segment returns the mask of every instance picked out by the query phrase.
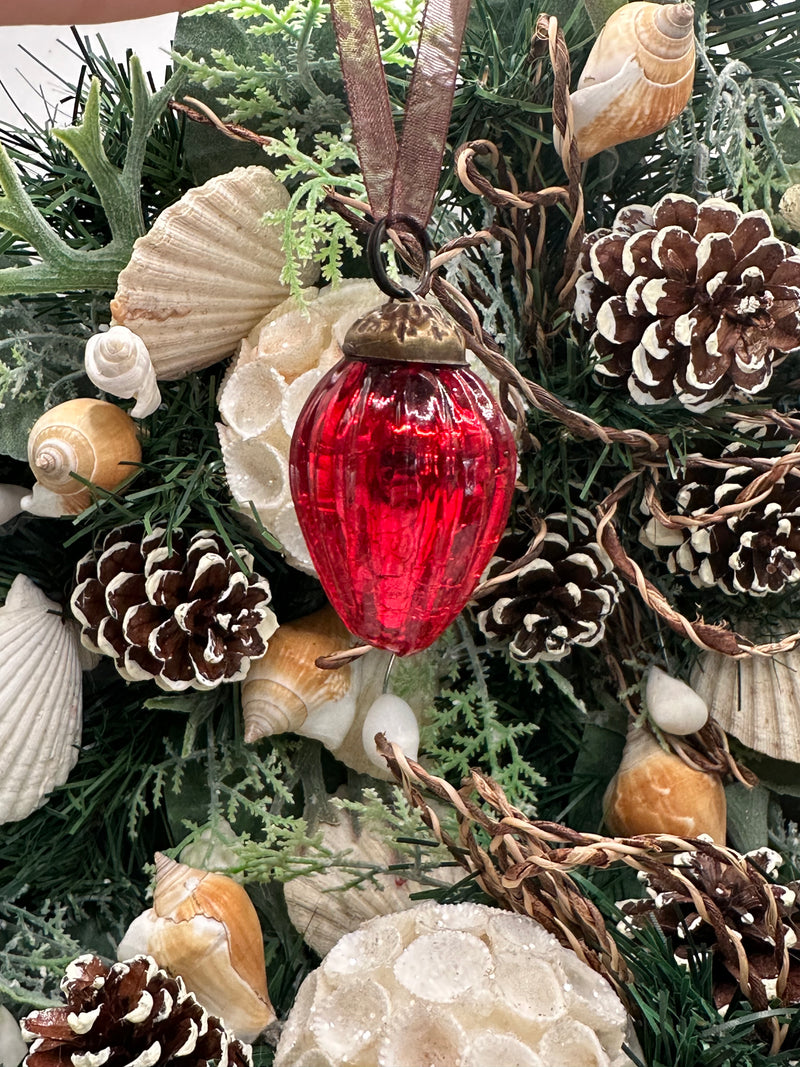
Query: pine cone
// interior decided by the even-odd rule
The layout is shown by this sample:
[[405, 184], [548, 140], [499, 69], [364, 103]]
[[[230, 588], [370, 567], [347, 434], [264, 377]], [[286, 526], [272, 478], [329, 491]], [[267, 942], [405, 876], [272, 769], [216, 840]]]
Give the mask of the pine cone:
[[634, 204], [617, 213], [612, 230], [601, 229], [586, 236], [579, 264], [585, 272], [577, 281], [575, 308], [576, 320], [593, 332], [591, 341], [598, 379], [612, 385], [627, 380], [629, 392], [638, 404], [661, 404], [675, 397], [690, 410], [704, 411], [728, 397], [735, 390], [749, 396], [765, 388], [782, 354], [800, 346], [800, 250], [774, 237], [770, 221], [764, 211], [741, 212], [734, 204], [712, 198], [699, 205], [687, 195], [667, 194], [654, 207]]
[[570, 515], [552, 513], [546, 519], [547, 534], [537, 546], [523, 533], [507, 533], [500, 542], [481, 584], [475, 593], [473, 605], [479, 627], [487, 637], [510, 640], [509, 651], [514, 658], [523, 661], [558, 660], [566, 656], [574, 645], [588, 647], [597, 643], [604, 635], [606, 619], [616, 607], [621, 586], [604, 551], [595, 541], [596, 524], [591, 512], [576, 508]]
[[[675, 529], [666, 526], [653, 516], [640, 533], [640, 540], [665, 562], [672, 573], [688, 575], [694, 585], [701, 588], [717, 585], [727, 594], [746, 593], [760, 597], [800, 581], [800, 469], [786, 469], [764, 497], [743, 510], [736, 510], [723, 521]], [[742, 465], [720, 468], [691, 464], [692, 456], [688, 458], [691, 474], [684, 480], [664, 480], [658, 484], [658, 501], [665, 514], [702, 519], [735, 502], [740, 495], [765, 470]], [[643, 511], [650, 513], [645, 502]]]
[[172, 978], [148, 956], [140, 956], [107, 967], [96, 956], [83, 955], [70, 964], [60, 985], [68, 1005], [35, 1011], [23, 1019], [23, 1036], [33, 1043], [22, 1067], [62, 1067], [66, 1064], [84, 1067], [127, 1067], [135, 1062], [140, 1067], [154, 1067], [172, 1063], [186, 1067], [200, 1067], [212, 1061], [223, 1067], [253, 1067], [249, 1047], [237, 1040], [220, 1019], [208, 1014], [178, 978]]
[[[240, 681], [246, 674], [251, 660], [266, 654], [267, 641], [278, 625], [268, 605], [271, 595], [267, 581], [256, 575], [247, 577], [218, 534], [203, 530], [189, 538], [180, 530], [173, 530], [171, 550], [167, 547], [164, 530], [158, 529], [145, 536], [143, 526], [136, 524], [112, 530], [105, 538], [99, 558], [90, 552], [77, 566], [77, 584], [71, 600], [72, 610], [82, 626], [82, 642], [88, 649], [114, 657], [118, 672], [129, 681], [153, 680], [165, 690], [209, 689], [223, 682]], [[248, 569], [253, 565], [252, 555], [237, 547], [239, 557]]]
[[[678, 958], [686, 958], [688, 944], [714, 951], [714, 989], [717, 1006], [729, 1002], [740, 977], [740, 959], [736, 943], [743, 949], [749, 967], [765, 984], [765, 990], [752, 989], [751, 1002], [763, 1009], [775, 992], [775, 981], [784, 963], [784, 952], [796, 946], [800, 912], [797, 907], [795, 887], [770, 884], [766, 876], [775, 874], [782, 857], [766, 848], [732, 861], [731, 854], [699, 841], [696, 851], [675, 856], [673, 868], [661, 863], [651, 865], [646, 877], [648, 899], [625, 902], [621, 906], [623, 912], [639, 927], [652, 918], [669, 939]], [[800, 960], [793, 952], [789, 957], [788, 983], [782, 999], [785, 1004], [800, 1002]]]

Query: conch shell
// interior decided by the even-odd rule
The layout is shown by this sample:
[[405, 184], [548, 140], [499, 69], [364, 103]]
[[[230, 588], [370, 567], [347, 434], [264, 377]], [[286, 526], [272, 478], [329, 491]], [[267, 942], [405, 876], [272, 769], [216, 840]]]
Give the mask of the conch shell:
[[85, 351], [85, 369], [88, 377], [97, 387], [114, 396], [125, 399], [135, 397], [137, 401], [130, 413], [132, 418], [143, 418], [153, 413], [159, 405], [161, 398], [154, 370], [146, 345], [135, 333], [123, 326], [113, 326], [108, 330], [92, 336], [87, 343]]
[[655, 832], [693, 838], [705, 833], [719, 844], [724, 845], [726, 832], [726, 797], [719, 776], [690, 768], [678, 755], [663, 750], [651, 733], [646, 729], [631, 727], [628, 733], [620, 767], [608, 787], [603, 802], [604, 818], [611, 832], [622, 837]]
[[[357, 771], [388, 780], [392, 778], [383, 760], [378, 760], [373, 740], [374, 730], [367, 738], [364, 728], [366, 717], [381, 694], [392, 653], [376, 649], [337, 670], [324, 670], [315, 666], [315, 659], [352, 646], [354, 639], [331, 607], [327, 606], [312, 615], [280, 626], [272, 638], [266, 655], [253, 663], [242, 685], [242, 706], [245, 725], [245, 740], [249, 742], [288, 731], [319, 740], [340, 760]], [[426, 702], [426, 693], [421, 689], [408, 698], [414, 704], [403, 718], [403, 734], [395, 738], [409, 755], [415, 755], [413, 729], [406, 720], [409, 714], [418, 721]], [[388, 729], [383, 715], [376, 729]]]
[[142, 953], [151, 955], [162, 968], [182, 978], [187, 988], [210, 1013], [220, 1016], [242, 1041], [251, 1042], [276, 1017], [268, 996], [262, 934], [256, 911], [244, 888], [228, 877], [179, 864], [158, 852], [156, 856], [156, 882], [153, 907], [134, 920], [118, 946], [118, 959], [123, 960]]
[[571, 100], [574, 120], [573, 130], [580, 158], [585, 160], [607, 148], [654, 133], [668, 125], [685, 107], [691, 95], [694, 77], [695, 55], [692, 6], [688, 4], [662, 4], [636, 0], [621, 6], [611, 15], [594, 44]]
[[[220, 175], [190, 191], [160, 214], [150, 231], [136, 241], [131, 260], [119, 275], [117, 292], [111, 306], [114, 324], [127, 326], [146, 343], [158, 379], [177, 379], [232, 354], [238, 343], [266, 313], [288, 297], [288, 288], [279, 279], [286, 261], [281, 242], [282, 226], [278, 222], [264, 223], [264, 215], [288, 208], [290, 194], [265, 166], [251, 166]], [[304, 270], [303, 285], [312, 283], [317, 269], [309, 267]]]
[[48, 411], [33, 425], [28, 440], [28, 462], [40, 485], [62, 497], [65, 513], [78, 514], [91, 503], [91, 492], [70, 475], [75, 473], [104, 489], [113, 490], [134, 471], [132, 465], [141, 461], [141, 451], [135, 422], [120, 408], [101, 399], [79, 398], [58, 405]]

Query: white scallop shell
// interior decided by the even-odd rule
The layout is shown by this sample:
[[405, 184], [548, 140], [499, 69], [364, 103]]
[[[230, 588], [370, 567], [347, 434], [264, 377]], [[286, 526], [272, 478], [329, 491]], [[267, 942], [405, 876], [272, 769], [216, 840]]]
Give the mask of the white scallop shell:
[[711, 714], [724, 729], [748, 747], [780, 760], [800, 762], [800, 648], [775, 656], [749, 656], [740, 660], [710, 652], [702, 654], [691, 676], [692, 687], [707, 702]]
[[[290, 194], [265, 166], [240, 167], [191, 190], [159, 216], [149, 233], [136, 241], [130, 262], [119, 275], [117, 292], [111, 306], [114, 324], [127, 326], [146, 342], [158, 379], [176, 379], [228, 356], [266, 313], [287, 298], [288, 288], [279, 281], [285, 261], [281, 240], [282, 225], [264, 222], [265, 213], [286, 209]], [[307, 268], [305, 285], [315, 277], [316, 269]]]
[[307, 573], [315, 573], [298, 524], [290, 494], [288, 458], [293, 429], [305, 401], [321, 377], [342, 358], [341, 344], [348, 329], [361, 315], [386, 301], [373, 281], [358, 279], [345, 281], [337, 288], [309, 289], [305, 291], [306, 307], [301, 307], [292, 299], [287, 299], [263, 318], [242, 343], [235, 362], [226, 375], [217, 399], [223, 423], [218, 426], [226, 475], [231, 493], [246, 515], [255, 507], [263, 527], [281, 543], [288, 562]]
[[53, 788], [64, 783], [78, 758], [82, 716], [82, 664], [78, 626], [62, 619], [59, 606], [49, 600], [29, 578], [21, 574], [14, 579], [4, 605], [0, 610], [0, 646], [3, 650], [0, 666], [0, 824], [23, 819], [42, 804]]
[[125, 399], [135, 397], [138, 401], [130, 413], [133, 418], [143, 418], [153, 413], [160, 404], [161, 399], [154, 368], [146, 346], [140, 337], [124, 326], [116, 325], [91, 337], [86, 344], [85, 355], [85, 373], [97, 387], [114, 396]]

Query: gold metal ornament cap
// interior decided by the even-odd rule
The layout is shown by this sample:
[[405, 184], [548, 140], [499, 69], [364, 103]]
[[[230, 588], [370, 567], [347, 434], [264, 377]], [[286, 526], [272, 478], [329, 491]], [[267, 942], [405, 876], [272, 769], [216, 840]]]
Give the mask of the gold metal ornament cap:
[[360, 359], [431, 363], [455, 365], [466, 365], [465, 347], [460, 331], [441, 309], [418, 300], [396, 302], [392, 301], [370, 312], [355, 322], [347, 332], [342, 347], [345, 356]]

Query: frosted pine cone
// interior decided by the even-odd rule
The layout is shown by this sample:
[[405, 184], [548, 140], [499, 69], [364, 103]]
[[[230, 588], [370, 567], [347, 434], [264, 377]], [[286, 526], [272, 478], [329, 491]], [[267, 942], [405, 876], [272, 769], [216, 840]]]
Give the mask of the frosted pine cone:
[[612, 230], [599, 230], [586, 236], [580, 262], [585, 273], [577, 280], [575, 310], [578, 322], [593, 332], [591, 341], [598, 379], [610, 385], [626, 381], [633, 400], [641, 404], [661, 404], [675, 397], [690, 410], [705, 411], [737, 391], [749, 397], [766, 387], [782, 354], [800, 346], [800, 250], [774, 237], [770, 221], [763, 211], [742, 212], [734, 204], [712, 198], [699, 205], [687, 195], [667, 194], [653, 208], [634, 204], [617, 213]]
[[[189, 538], [180, 530], [173, 531], [171, 551], [161, 528], [146, 536], [141, 525], [135, 524], [114, 530], [105, 537], [99, 558], [90, 552], [77, 566], [77, 584], [71, 600], [72, 610], [82, 627], [82, 642], [88, 649], [114, 657], [118, 672], [130, 681], [154, 680], [165, 690], [208, 689], [225, 682], [242, 680], [252, 660], [262, 656], [278, 623], [268, 605], [271, 595], [267, 581], [255, 575], [247, 577], [218, 534], [204, 530]], [[249, 570], [253, 558], [240, 547], [238, 556]]]
[[535, 549], [527, 534], [507, 533], [500, 542], [481, 585], [476, 591], [473, 605], [479, 627], [487, 637], [509, 640], [511, 656], [522, 661], [557, 660], [566, 656], [574, 645], [590, 647], [604, 636], [606, 619], [616, 607], [621, 586], [608, 557], [595, 540], [595, 520], [591, 513], [577, 508], [569, 515], [553, 514], [546, 517], [547, 534]]
[[210, 1015], [185, 988], [181, 978], [172, 978], [148, 956], [140, 956], [107, 967], [96, 956], [83, 955], [70, 964], [60, 985], [68, 1005], [33, 1012], [23, 1020], [23, 1037], [33, 1042], [23, 1067], [60, 1067], [68, 1063], [80, 1067], [128, 1067], [134, 1063], [144, 1067], [174, 1064], [184, 1067], [202, 1067], [212, 1061], [220, 1067], [253, 1067], [249, 1047], [237, 1040], [220, 1019]]

